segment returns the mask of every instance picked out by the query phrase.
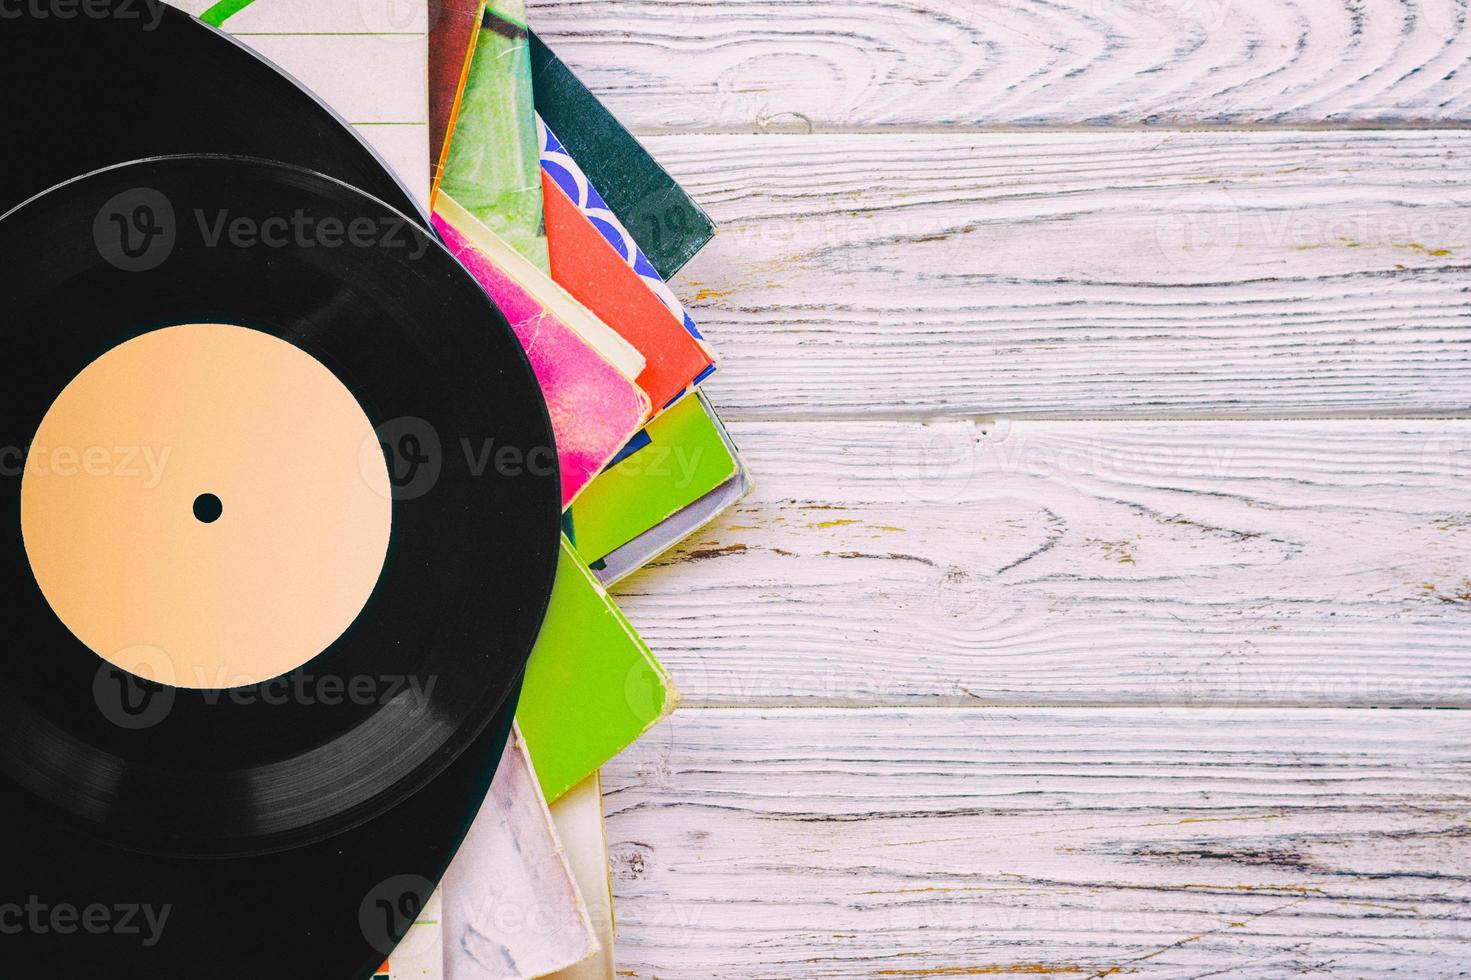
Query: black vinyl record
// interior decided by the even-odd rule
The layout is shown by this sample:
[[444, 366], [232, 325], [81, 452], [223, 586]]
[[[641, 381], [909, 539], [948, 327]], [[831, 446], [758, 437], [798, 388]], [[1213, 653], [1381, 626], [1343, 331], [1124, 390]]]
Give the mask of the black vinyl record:
[[178, 154], [239, 155], [287, 162], [344, 181], [426, 223], [411, 195], [365, 143], [320, 100], [236, 40], [159, 0], [87, 0], [73, 4], [18, 4], [0, 20], [0, 91], [6, 92], [3, 113], [7, 151], [0, 157], [0, 213], [73, 177], [131, 160]]
[[[169, 157], [114, 166], [56, 187], [0, 218], [0, 294], [6, 298], [0, 342], [9, 375], [0, 390], [0, 446], [29, 447], [23, 473], [4, 468], [0, 500], [12, 528], [0, 541], [0, 579], [9, 601], [7, 669], [0, 676], [0, 930], [11, 908], [170, 908], [170, 919], [150, 946], [129, 932], [41, 927], [5, 935], [0, 975], [343, 978], [367, 975], [381, 960], [446, 866], [480, 804], [505, 740], [513, 695], [548, 604], [558, 551], [560, 497], [550, 419], [522, 347], [478, 285], [415, 220], [343, 183], [280, 163], [220, 157]], [[26, 489], [38, 448], [31, 442], [75, 378], [131, 343], [202, 323], [290, 346], [343, 385], [371, 424], [390, 496], [391, 526], [370, 598], [342, 634], [296, 670], [227, 691], [147, 681], [114, 667], [75, 633], [38, 581], [37, 538], [23, 534]], [[150, 596], [148, 576], [187, 583], [183, 596], [164, 595], [128, 628], [164, 629], [171, 615], [199, 616], [202, 602], [231, 606], [232, 596], [187, 589], [193, 577], [211, 581], [209, 561], [181, 571], [144, 552], [115, 589]], [[240, 501], [226, 492], [177, 507], [176, 521], [204, 535], [242, 520]], [[268, 441], [258, 458], [232, 458], [231, 431], [220, 431], [211, 451], [244, 487], [261, 473], [281, 486]], [[319, 408], [276, 395], [283, 451]], [[282, 568], [322, 560], [310, 534], [280, 544]], [[192, 463], [186, 451], [157, 486], [186, 500], [205, 485], [172, 486]], [[190, 362], [149, 378], [161, 397], [188, 380]], [[274, 542], [271, 515], [256, 515], [240, 540]], [[251, 399], [248, 378], [218, 397]], [[330, 527], [338, 517], [329, 505], [311, 517]], [[90, 558], [68, 552], [69, 571]], [[368, 697], [343, 697], [361, 682]], [[247, 573], [276, 572], [269, 561]], [[187, 547], [173, 561], [198, 559]]]

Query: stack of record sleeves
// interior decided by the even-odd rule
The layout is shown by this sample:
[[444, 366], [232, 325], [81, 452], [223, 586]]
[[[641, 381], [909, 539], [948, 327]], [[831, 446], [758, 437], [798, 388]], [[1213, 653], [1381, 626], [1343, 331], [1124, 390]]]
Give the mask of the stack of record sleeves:
[[[523, 978], [547, 976], [608, 980], [615, 976], [613, 909], [598, 769], [676, 708], [675, 685], [606, 591], [736, 504], [751, 488], [751, 478], [702, 385], [716, 370], [716, 356], [669, 281], [716, 233], [709, 217], [528, 26], [524, 0], [446, 0], [442, 3], [301, 3], [297, 0], [181, 0], [177, 4], [270, 59], [353, 125], [423, 205], [439, 238], [494, 302], [523, 346], [547, 404], [563, 507], [562, 538], [551, 602], [521, 685], [515, 723], [487, 797], [439, 888], [377, 975], [395, 978]], [[535, 466], [538, 460], [502, 458], [496, 445], [458, 446], [445, 437], [441, 451], [466, 453], [484, 467]]]

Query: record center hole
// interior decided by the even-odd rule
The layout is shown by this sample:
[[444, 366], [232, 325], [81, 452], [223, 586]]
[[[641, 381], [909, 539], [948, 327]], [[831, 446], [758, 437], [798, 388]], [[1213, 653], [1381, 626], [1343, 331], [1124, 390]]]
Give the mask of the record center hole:
[[221, 500], [214, 494], [206, 493], [198, 496], [193, 503], [193, 513], [196, 518], [203, 523], [208, 524], [215, 522], [222, 515], [223, 507]]

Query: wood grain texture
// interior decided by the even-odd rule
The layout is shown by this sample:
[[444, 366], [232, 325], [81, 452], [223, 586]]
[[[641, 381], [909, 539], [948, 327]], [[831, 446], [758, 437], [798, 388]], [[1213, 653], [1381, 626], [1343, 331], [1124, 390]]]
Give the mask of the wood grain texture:
[[712, 212], [722, 231], [674, 282], [723, 359], [709, 390], [723, 413], [736, 418], [938, 414], [1059, 418], [1455, 414], [1471, 408], [1471, 314], [1466, 303], [1471, 244], [1471, 132], [1126, 133], [663, 137], [648, 141], [656, 154]]
[[620, 971], [631, 977], [1407, 977], [1471, 977], [1471, 713], [1342, 707], [1471, 704], [1471, 421], [1365, 419], [1471, 415], [1471, 193], [1467, 7], [1464, 0], [856, 0], [852, 1], [534, 0], [531, 23], [631, 127], [722, 227], [720, 236], [673, 282], [723, 359], [709, 390], [751, 463], [758, 491], [741, 509], [620, 587], [620, 602], [683, 688], [686, 706], [604, 771], [618, 901]]
[[668, 669], [689, 705], [1128, 704], [1185, 706], [1254, 704], [1471, 705], [1471, 421], [1176, 423], [771, 422], [734, 424], [731, 430], [757, 477], [757, 490], [737, 511], [617, 588], [619, 603]]
[[1092, 709], [862, 711], [689, 709], [679, 712], [605, 772], [624, 976], [663, 978], [922, 977], [1043, 974], [1070, 977], [1457, 977], [1471, 971], [1471, 712], [1314, 710], [1167, 711]]
[[627, 124], [646, 131], [812, 129], [958, 126], [1275, 124], [1465, 122], [1471, 101], [1463, 75], [1471, 46], [1463, 0], [1251, 0], [722, 0], [718, 4], [670, 0], [537, 0], [530, 5], [533, 26]]

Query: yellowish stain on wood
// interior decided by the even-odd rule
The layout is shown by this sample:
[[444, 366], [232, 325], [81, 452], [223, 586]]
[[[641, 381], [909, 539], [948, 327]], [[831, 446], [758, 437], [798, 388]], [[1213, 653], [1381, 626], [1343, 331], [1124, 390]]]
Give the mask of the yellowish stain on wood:
[[1234, 822], [1283, 819], [1290, 815], [1285, 813], [1270, 813], [1272, 814], [1251, 815], [1224, 817], [1186, 817], [1177, 821], [1177, 825], [1205, 823]]
[[695, 302], [700, 302], [710, 300], [718, 301], [726, 299], [738, 292], [737, 288], [723, 289], [717, 289], [709, 287], [700, 287], [696, 293], [695, 298]]
[[[1446, 257], [1454, 254], [1454, 250], [1447, 248], [1432, 248], [1420, 243], [1413, 243], [1389, 242], [1384, 244], [1388, 247], [1410, 251], [1429, 257]], [[1340, 235], [1335, 237], [1339, 243], [1348, 248], [1356, 248], [1367, 247], [1374, 243], [1369, 243], [1358, 241], [1347, 236]], [[1321, 247], [1313, 244], [1297, 246], [1298, 250], [1304, 250]]]
[[862, 526], [874, 530], [895, 533], [902, 533], [904, 529], [893, 525], [883, 524], [871, 524], [857, 518], [841, 518], [806, 524], [809, 529], [822, 530], [853, 526]]
[[1104, 552], [1107, 557], [1116, 561], [1121, 564], [1135, 565], [1136, 561], [1130, 549], [1135, 546], [1135, 542], [1128, 540], [1110, 541], [1098, 538], [1088, 538], [1087, 543], [1099, 546]]

